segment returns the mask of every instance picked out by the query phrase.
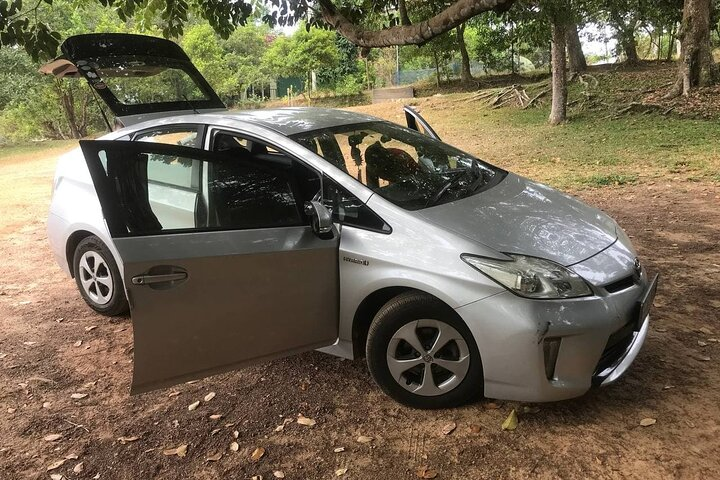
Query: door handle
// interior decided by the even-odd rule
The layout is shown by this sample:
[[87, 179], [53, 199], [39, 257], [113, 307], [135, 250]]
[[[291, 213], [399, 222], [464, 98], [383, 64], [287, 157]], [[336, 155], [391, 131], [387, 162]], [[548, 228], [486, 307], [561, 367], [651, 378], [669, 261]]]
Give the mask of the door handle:
[[178, 281], [185, 280], [188, 276], [186, 272], [179, 272], [177, 273], [161, 274], [149, 275], [139, 275], [134, 277], [133, 276], [131, 280], [134, 285], [149, 285], [162, 283], [166, 283]]

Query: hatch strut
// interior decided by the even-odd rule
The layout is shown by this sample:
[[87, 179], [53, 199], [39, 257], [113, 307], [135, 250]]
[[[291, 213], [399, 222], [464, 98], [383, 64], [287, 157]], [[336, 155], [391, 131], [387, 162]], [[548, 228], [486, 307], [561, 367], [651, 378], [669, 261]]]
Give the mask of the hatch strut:
[[113, 132], [113, 129], [99, 100], [95, 89], [91, 86], [89, 87], [92, 92], [93, 96], [101, 114], [104, 121], [107, 127], [109, 132]]

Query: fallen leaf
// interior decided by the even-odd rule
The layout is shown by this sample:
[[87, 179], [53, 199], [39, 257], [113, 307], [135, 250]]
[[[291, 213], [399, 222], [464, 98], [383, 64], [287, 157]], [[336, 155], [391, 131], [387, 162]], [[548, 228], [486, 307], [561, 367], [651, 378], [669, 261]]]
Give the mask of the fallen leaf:
[[345, 451], [345, 447], [338, 447], [333, 450], [335, 454], [336, 453], [340, 453]]
[[82, 472], [84, 469], [84, 464], [85, 463], [81, 462], [77, 464], [76, 464], [74, 468], [73, 467], [73, 472], [77, 474]]
[[76, 460], [80, 457], [76, 454], [72, 453], [71, 454], [67, 454], [65, 457], [66, 460]]
[[657, 420], [653, 418], [651, 418], [647, 417], [649, 418], [644, 418], [639, 422], [640, 426], [647, 427], [655, 424]]
[[220, 460], [220, 459], [222, 456], [222, 452], [219, 452], [215, 454], [207, 457], [206, 457], [205, 461], [208, 462], [214, 462]]
[[251, 456], [251, 460], [255, 462], [259, 460], [260, 460], [265, 453], [265, 449], [262, 447], [258, 447], [252, 452]]
[[223, 417], [222, 416], [221, 414], [213, 414], [208, 417], [212, 420], [217, 420]]
[[47, 467], [46, 471], [51, 471], [56, 469], [62, 466], [67, 460], [68, 459], [60, 459], [62, 460], [58, 460], [52, 463]]
[[437, 471], [432, 469], [428, 466], [424, 465], [417, 468], [415, 473], [418, 478], [425, 479], [433, 479], [437, 477]]
[[173, 391], [168, 394], [168, 397], [172, 397], [180, 395], [181, 392], [177, 391]]
[[125, 444], [139, 440], [139, 437], [135, 436], [122, 436], [117, 439], [120, 443], [124, 445]]
[[236, 452], [239, 450], [239, 445], [238, 443], [233, 441], [230, 445], [230, 447], [229, 447], [231, 451]]
[[73, 343], [75, 344], [72, 344], [76, 347], [78, 347], [82, 345], [82, 340], [79, 340]]
[[52, 442], [59, 440], [64, 435], [60, 434], [56, 434], [58, 433], [54, 434], [51, 434], [47, 435], [44, 437], [43, 438], [45, 441]]
[[91, 326], [85, 327], [85, 331], [88, 332], [93, 330], [97, 328], [96, 324]]
[[474, 424], [469, 427], [471, 433], [476, 434], [477, 434], [481, 431], [481, 427], [478, 425]]
[[706, 327], [702, 327], [698, 329], [698, 332], [703, 333], [707, 335], [713, 335], [713, 331]]
[[188, 407], [188, 411], [192, 411], [196, 409], [200, 405], [200, 401], [198, 401], [191, 403]]
[[86, 393], [75, 393], [71, 394], [71, 396], [72, 399], [82, 399], [87, 397], [89, 395]]
[[483, 406], [485, 409], [492, 410], [499, 409], [500, 407], [497, 403], [493, 402], [487, 402], [489, 403], [484, 403]]
[[210, 433], [212, 437], [213, 436], [220, 432], [222, 430], [218, 428], [217, 429], [213, 429]]
[[441, 430], [443, 435], [448, 435], [452, 433], [457, 427], [457, 423], [453, 421], [443, 426], [442, 430]]
[[185, 457], [187, 454], [188, 446], [187, 444], [183, 444], [175, 448], [172, 448], [163, 450], [163, 455], [170, 456], [176, 455], [179, 457]]
[[211, 401], [216, 395], [215, 392], [210, 392], [204, 397], [204, 401], [207, 402]]
[[335, 471], [335, 475], [339, 477], [344, 475], [348, 470], [348, 468], [341, 468], [336, 470]]
[[277, 470], [272, 472], [275, 478], [285, 478], [285, 475], [283, 471]]
[[505, 420], [502, 425], [502, 430], [512, 431], [516, 429], [518, 425], [518, 420], [517, 415], [515, 409], [513, 409]]
[[373, 439], [373, 437], [371, 437], [362, 435], [356, 438], [358, 443], [368, 443], [372, 441]]
[[302, 425], [309, 426], [314, 426], [317, 422], [313, 419], [305, 417], [301, 414], [300, 414], [297, 419], [297, 423]]
[[51, 474], [50, 476], [51, 480], [63, 480], [65, 477], [61, 474]]

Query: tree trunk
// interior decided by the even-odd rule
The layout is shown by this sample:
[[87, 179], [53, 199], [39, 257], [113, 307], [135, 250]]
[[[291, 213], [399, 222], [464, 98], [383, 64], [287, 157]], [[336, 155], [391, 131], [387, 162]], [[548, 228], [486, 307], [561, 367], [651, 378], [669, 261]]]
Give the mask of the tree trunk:
[[552, 106], [549, 121], [551, 125], [557, 125], [566, 120], [567, 104], [566, 46], [566, 26], [558, 15], [555, 15], [552, 21], [552, 49], [551, 53], [552, 61]]
[[668, 98], [682, 94], [686, 96], [695, 88], [704, 84], [712, 84], [720, 81], [720, 75], [712, 57], [710, 39], [710, 20], [711, 0], [685, 0], [682, 23], [678, 35], [681, 42], [681, 50], [678, 69], [678, 77], [674, 86], [668, 94]]
[[71, 133], [71, 137], [77, 139], [81, 138], [80, 132], [78, 131], [75, 112], [74, 98], [70, 89], [66, 91], [63, 88], [61, 84], [61, 80], [55, 80], [56, 91], [59, 98]]
[[636, 64], [640, 62], [639, 56], [637, 50], [637, 46], [634, 34], [634, 30], [627, 30], [622, 36], [621, 41], [621, 45], [624, 52], [626, 56], [626, 62], [632, 64]]
[[469, 19], [487, 11], [506, 11], [516, 0], [458, 0], [452, 3], [438, 14], [424, 21], [411, 25], [403, 25], [377, 30], [368, 30], [355, 24], [342, 14], [338, 8], [334, 5], [332, 0], [317, 0], [324, 21], [335, 30], [351, 42], [361, 47], [371, 48], [401, 45], [421, 45], [438, 36], [451, 30]]
[[433, 52], [435, 66], [436, 72], [436, 84], [439, 89], [440, 86], [440, 76], [439, 61], [437, 52]]
[[400, 25], [407, 26], [412, 25], [408, 15], [405, 0], [398, 0], [398, 8], [400, 20]]
[[465, 41], [464, 37], [465, 27], [467, 25], [463, 24], [456, 27], [456, 31], [459, 50], [461, 55], [462, 64], [461, 69], [461, 80], [464, 82], [469, 82], [473, 80], [470, 68], [470, 60]]
[[587, 69], [587, 64], [580, 40], [577, 24], [572, 24], [567, 26], [567, 46], [569, 66], [569, 70], [572, 72], [581, 72]]
[[672, 59], [674, 49], [675, 51], [676, 36], [675, 27], [674, 25], [670, 31], [670, 36], [668, 46], [668, 50], [666, 54], [666, 61], [671, 61]]

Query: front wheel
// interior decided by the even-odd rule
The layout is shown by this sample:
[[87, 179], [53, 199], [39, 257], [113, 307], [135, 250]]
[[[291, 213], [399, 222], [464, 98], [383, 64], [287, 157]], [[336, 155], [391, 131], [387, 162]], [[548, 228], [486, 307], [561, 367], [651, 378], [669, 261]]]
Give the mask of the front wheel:
[[95, 311], [106, 316], [115, 316], [128, 312], [128, 305], [124, 290], [121, 276], [113, 256], [109, 249], [98, 237], [92, 235], [82, 239], [76, 248], [73, 261], [74, 273], [77, 286], [85, 302]]
[[407, 292], [389, 301], [378, 313], [370, 326], [366, 348], [368, 366], [372, 376], [383, 391], [398, 402], [416, 408], [445, 408], [457, 406], [478, 397], [482, 393], [483, 381], [482, 365], [478, 349], [468, 328], [452, 309], [435, 298], [421, 292]]

